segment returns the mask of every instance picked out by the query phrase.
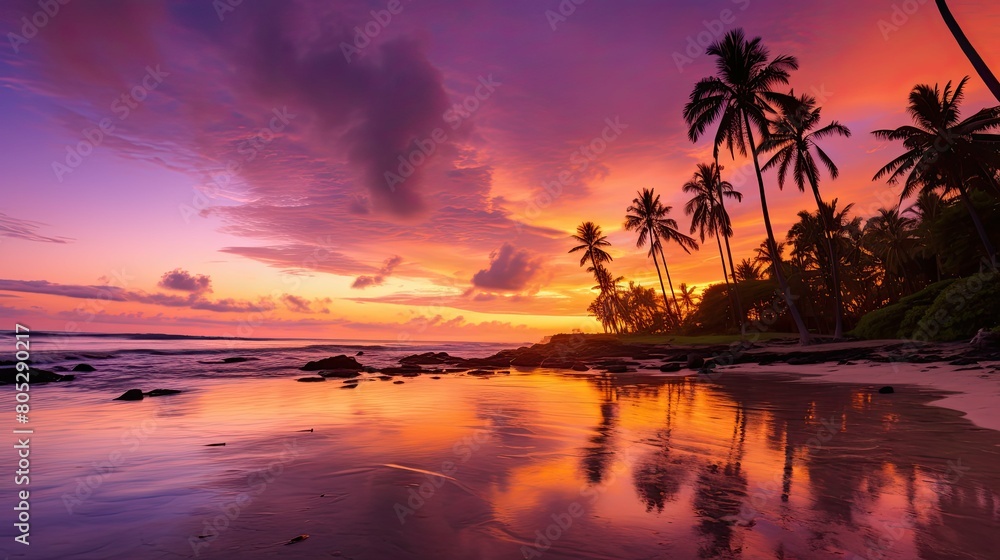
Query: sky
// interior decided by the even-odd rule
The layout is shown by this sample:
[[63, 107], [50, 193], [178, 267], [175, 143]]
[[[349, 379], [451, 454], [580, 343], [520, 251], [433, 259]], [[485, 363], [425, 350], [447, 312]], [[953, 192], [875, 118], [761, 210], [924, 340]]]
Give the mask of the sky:
[[[625, 209], [640, 188], [654, 188], [686, 231], [682, 185], [713, 152], [709, 140], [691, 144], [681, 112], [694, 83], [715, 69], [703, 47], [737, 26], [762, 39], [771, 52], [799, 57], [788, 88], [819, 98], [825, 122], [835, 118], [853, 130], [852, 138], [828, 140], [824, 148], [841, 167], [841, 178], [821, 182], [823, 193], [866, 217], [898, 201], [898, 189], [870, 178], [902, 148], [875, 140], [870, 131], [907, 125], [906, 95], [917, 83], [942, 84], [970, 75], [965, 114], [995, 104], [929, 0], [847, 0], [811, 4], [789, 0], [632, 1], [560, 0], [447, 2], [430, 0], [312, 1], [191, 0], [175, 2], [18, 0], [0, 6], [0, 110], [7, 132], [0, 139], [3, 167], [0, 233], [0, 319], [39, 330], [392, 340], [477, 340], [529, 342], [557, 332], [601, 330], [586, 312], [595, 283], [569, 251], [577, 224], [594, 220], [610, 237], [613, 273], [653, 288], [656, 271], [623, 224]], [[747, 160], [722, 155], [723, 174], [746, 198], [732, 208], [734, 258], [748, 258], [764, 238], [759, 197]], [[992, 0], [951, 0], [951, 9], [989, 65], [1000, 70], [1000, 5]], [[672, 282], [703, 287], [722, 280], [717, 251], [712, 240], [694, 254], [666, 247]], [[779, 237], [813, 198], [794, 189], [779, 190], [774, 173], [765, 173], [768, 201]]]

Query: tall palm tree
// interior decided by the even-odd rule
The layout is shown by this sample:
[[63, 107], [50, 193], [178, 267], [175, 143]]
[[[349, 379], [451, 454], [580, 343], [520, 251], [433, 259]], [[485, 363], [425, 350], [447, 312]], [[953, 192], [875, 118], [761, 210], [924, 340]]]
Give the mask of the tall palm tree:
[[[664, 244], [668, 242], [673, 242], [688, 254], [693, 250], [698, 250], [700, 245], [691, 237], [680, 232], [678, 223], [674, 219], [665, 217], [656, 223], [656, 231], [658, 238], [655, 243], [659, 251], [664, 268], [664, 272], [667, 278], [675, 308], [680, 309], [677, 301], [663, 248]], [[668, 216], [673, 207], [666, 206], [664, 212], [664, 216]]]
[[[742, 29], [735, 29], [707, 49], [707, 53], [717, 57], [717, 75], [701, 79], [695, 86], [683, 113], [689, 127], [689, 138], [696, 143], [713, 123], [719, 122], [714, 141], [714, 154], [717, 159], [720, 146], [725, 145], [733, 157], [737, 148], [742, 155], [749, 154], [753, 160], [759, 187], [762, 213], [768, 242], [773, 248], [777, 245], [771, 223], [754, 134], [754, 128], [765, 138], [768, 133], [768, 115], [775, 113], [770, 104], [786, 101], [789, 96], [773, 91], [776, 86], [788, 84], [790, 71], [799, 68], [795, 57], [781, 55], [768, 62], [769, 53], [759, 37], [748, 40]], [[776, 265], [775, 273], [800, 337], [800, 343], [809, 343], [809, 335], [803, 320], [796, 306], [787, 281], [780, 267]]]
[[823, 236], [829, 256], [831, 282], [835, 305], [835, 339], [843, 338], [843, 304], [839, 278], [838, 258], [830, 234], [830, 230], [819, 189], [820, 171], [813, 153], [817, 155], [833, 180], [839, 176], [839, 169], [825, 151], [817, 145], [816, 141], [834, 135], [850, 137], [851, 133], [847, 127], [835, 121], [817, 129], [821, 120], [821, 108], [816, 106], [816, 99], [808, 95], [803, 95], [792, 99], [783, 105], [781, 115], [771, 123], [771, 135], [761, 140], [760, 152], [776, 151], [763, 167], [764, 171], [777, 166], [779, 187], [783, 189], [790, 165], [792, 169], [792, 178], [800, 192], [804, 192], [807, 183], [812, 190], [823, 229]]
[[727, 291], [732, 302], [735, 306], [741, 334], [745, 334], [745, 326], [739, 290], [732, 290], [726, 267], [726, 260], [721, 246], [724, 238], [729, 256], [729, 269], [733, 270], [733, 261], [728, 239], [733, 233], [731, 221], [723, 203], [726, 197], [734, 199], [738, 202], [742, 201], [742, 194], [734, 189], [732, 184], [721, 179], [721, 167], [716, 163], [710, 164], [699, 164], [693, 178], [682, 187], [684, 192], [694, 195], [685, 206], [685, 213], [692, 217], [690, 233], [698, 232], [702, 243], [708, 237], [715, 237], [718, 245]]
[[[666, 219], [668, 208], [661, 205], [659, 195], [655, 195], [653, 189], [643, 189], [633, 201], [627, 209], [626, 221], [624, 226], [627, 231], [638, 231], [638, 236], [636, 246], [642, 248], [649, 244], [648, 255], [653, 259], [661, 288], [664, 306], [669, 316], [673, 312], [667, 299], [666, 290], [657, 257], [657, 250], [660, 240], [658, 226], [660, 221]], [[680, 311], [678, 307], [675, 317], [676, 321], [680, 321]]]
[[983, 60], [971, 43], [952, 14], [945, 0], [936, 0], [937, 6], [945, 22], [976, 71], [999, 102], [1000, 100], [1000, 82]]
[[1000, 107], [984, 109], [961, 121], [959, 106], [964, 98], [964, 88], [969, 78], [965, 77], [953, 91], [949, 81], [942, 91], [938, 86], [918, 85], [910, 92], [908, 111], [915, 125], [900, 127], [894, 130], [879, 130], [872, 132], [879, 140], [902, 141], [907, 151], [884, 166], [875, 174], [874, 181], [886, 177], [891, 185], [905, 178], [901, 199], [909, 197], [914, 191], [944, 189], [945, 193], [956, 191], [967, 209], [981, 239], [988, 258], [996, 268], [997, 264], [996, 251], [968, 194], [968, 185], [974, 177], [981, 182], [995, 182], [995, 175], [1000, 163], [1000, 135], [991, 132], [1000, 128]]
[[[578, 226], [576, 233], [571, 237], [581, 244], [570, 249], [569, 253], [584, 251], [580, 261], [580, 266], [584, 266], [589, 261], [591, 266], [587, 270], [595, 275], [602, 295], [606, 295], [616, 302], [617, 298], [617, 289], [612, 292], [609, 280], [610, 276], [603, 264], [613, 260], [609, 253], [604, 249], [612, 244], [602, 232], [600, 226], [588, 221]], [[613, 321], [615, 331], [618, 332], [618, 320]], [[620, 304], [614, 303], [617, 309], [620, 309]]]

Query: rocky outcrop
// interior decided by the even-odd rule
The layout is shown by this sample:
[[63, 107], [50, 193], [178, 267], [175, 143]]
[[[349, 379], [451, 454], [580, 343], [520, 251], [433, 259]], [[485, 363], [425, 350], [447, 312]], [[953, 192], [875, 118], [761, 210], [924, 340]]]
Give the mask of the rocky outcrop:
[[80, 363], [73, 367], [71, 371], [80, 372], [91, 372], [96, 371], [96, 368], [88, 364], [84, 363]]
[[339, 355], [315, 361], [310, 361], [300, 369], [307, 371], [334, 370], [347, 370], [360, 371], [364, 368], [355, 358], [344, 355]]
[[[75, 375], [62, 375], [46, 370], [31, 367], [28, 373], [29, 383], [33, 385], [43, 384], [52, 382], [71, 381], [75, 379]], [[9, 384], [24, 383], [23, 378], [18, 378], [19, 371], [14, 367], [4, 367], [0, 369], [0, 385]]]

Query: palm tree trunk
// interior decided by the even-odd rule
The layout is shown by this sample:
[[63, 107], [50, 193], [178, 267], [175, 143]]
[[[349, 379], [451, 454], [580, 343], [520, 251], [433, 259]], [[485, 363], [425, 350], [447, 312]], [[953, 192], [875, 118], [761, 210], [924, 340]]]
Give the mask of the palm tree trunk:
[[666, 312], [668, 317], [672, 314], [667, 298], [663, 281], [662, 275], [657, 261], [656, 252], [652, 250], [650, 252], [653, 258], [656, 269], [661, 287], [661, 291]]
[[[602, 295], [606, 295], [608, 289], [602, 276], [600, 276], [600, 270], [592, 253], [591, 260], [594, 271], [595, 277], [598, 281], [598, 283]], [[614, 309], [612, 309], [611, 316], [613, 329], [617, 335], [619, 331], [616, 314]], [[616, 297], [611, 301], [616, 301]]]
[[966, 189], [964, 185], [959, 184], [958, 189], [961, 199], [968, 210], [986, 251], [990, 262], [993, 269], [997, 269], [998, 265], [996, 250], [991, 241], [978, 214], [975, 209]]
[[772, 254], [773, 268], [780, 287], [783, 293], [789, 310], [800, 336], [800, 344], [808, 344], [810, 340], [809, 334], [793, 298], [786, 278], [781, 268], [780, 257], [777, 249], [777, 245], [774, 235], [767, 206], [765, 190], [754, 138], [748, 116], [743, 112], [743, 118], [758, 182], [761, 201], [762, 213], [768, 240], [769, 248]]
[[[746, 326], [738, 284], [735, 277], [735, 269], [730, 246], [728, 233], [718, 231], [721, 228], [717, 228], [717, 234], [720, 233], [723, 235], [727, 252], [729, 259], [729, 265], [730, 271], [733, 275], [733, 283], [736, 284], [734, 292], [737, 312], [737, 315], [740, 331], [742, 337], [746, 335]], [[715, 183], [719, 185], [718, 191], [720, 208], [723, 216], [728, 216], [725, 209], [724, 198], [724, 194], [721, 187], [721, 173], [718, 173]], [[717, 172], [720, 169], [717, 156], [715, 162]], [[725, 275], [725, 264], [724, 267], [723, 265]]]
[[[733, 296], [733, 292], [727, 272], [725, 257], [723, 253], [721, 239], [722, 235], [716, 232], [716, 238], [720, 255], [720, 261], [722, 265], [724, 278], [727, 290], [727, 294], [729, 298], [734, 321], [741, 330], [742, 334], [742, 322], [738, 316], [736, 316], [736, 303]], [[736, 281], [735, 276], [732, 281]]]
[[946, 0], [936, 0], [937, 6], [946, 24], [967, 57], [970, 61], [977, 72], [998, 101], [1000, 101], [1000, 83], [973, 46], [956, 20], [947, 5]]
[[659, 246], [660, 255], [663, 262], [664, 271], [667, 277], [668, 283], [671, 289], [671, 293], [672, 299], [675, 307], [679, 312], [679, 307], [672, 283], [671, 279], [662, 247], [662, 242]]
[[746, 325], [742, 305], [741, 297], [739, 291], [739, 285], [734, 276], [735, 270], [733, 258], [729, 241], [729, 236], [724, 234], [723, 237], [725, 244], [729, 263], [730, 273], [733, 274], [734, 293], [737, 307], [738, 318], [741, 336], [746, 336]]
[[815, 175], [811, 168], [807, 174], [813, 191], [824, 232], [824, 238], [826, 243], [830, 261], [830, 269], [832, 285], [832, 289], [835, 301], [835, 326], [834, 339], [839, 341], [843, 336], [843, 305], [838, 272], [839, 266], [830, 228], [825, 215], [824, 206], [819, 190]]

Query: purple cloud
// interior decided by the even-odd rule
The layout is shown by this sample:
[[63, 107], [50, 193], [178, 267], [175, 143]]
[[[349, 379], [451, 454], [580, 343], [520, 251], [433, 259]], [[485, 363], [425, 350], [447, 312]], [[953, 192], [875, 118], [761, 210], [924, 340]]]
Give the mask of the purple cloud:
[[205, 275], [193, 275], [183, 269], [177, 268], [163, 274], [158, 284], [162, 288], [198, 294], [212, 292], [210, 277]]
[[391, 275], [395, 268], [402, 263], [402, 258], [397, 255], [385, 260], [377, 275], [371, 276], [364, 275], [357, 277], [350, 288], [359, 289], [364, 289], [368, 287], [382, 285], [387, 277]]
[[493, 252], [490, 256], [490, 264], [488, 268], [480, 270], [472, 278], [472, 284], [476, 287], [495, 290], [514, 291], [524, 290], [532, 280], [536, 278], [542, 267], [541, 260], [525, 249], [517, 249], [509, 243], [504, 243], [499, 250]]
[[0, 236], [30, 241], [63, 244], [73, 241], [72, 239], [61, 237], [51, 237], [38, 234], [37, 230], [41, 228], [44, 224], [37, 222], [30, 221], [14, 218], [0, 212]]

